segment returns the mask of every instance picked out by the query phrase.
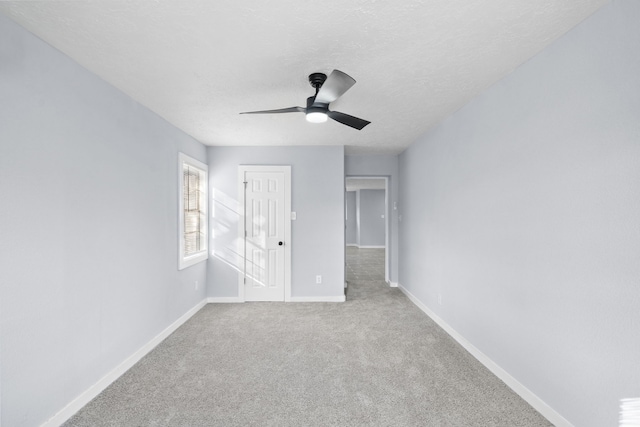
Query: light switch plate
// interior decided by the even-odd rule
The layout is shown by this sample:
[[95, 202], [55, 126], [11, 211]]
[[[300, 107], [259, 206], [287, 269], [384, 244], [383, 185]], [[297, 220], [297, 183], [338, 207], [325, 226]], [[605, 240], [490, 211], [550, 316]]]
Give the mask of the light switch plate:
[[291, 220], [296, 220], [296, 212], [291, 212]]

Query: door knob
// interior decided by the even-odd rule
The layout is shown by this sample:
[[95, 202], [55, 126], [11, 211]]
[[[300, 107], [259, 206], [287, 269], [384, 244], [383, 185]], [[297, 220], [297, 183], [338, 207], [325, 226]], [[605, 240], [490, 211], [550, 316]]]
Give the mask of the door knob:
[[283, 242], [281, 241], [279, 241], [278, 245], [281, 246], [283, 245]]

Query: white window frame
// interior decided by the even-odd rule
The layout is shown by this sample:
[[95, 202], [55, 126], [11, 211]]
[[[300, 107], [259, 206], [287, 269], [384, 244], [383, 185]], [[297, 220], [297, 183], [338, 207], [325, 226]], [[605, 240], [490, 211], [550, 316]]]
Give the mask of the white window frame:
[[[208, 259], [208, 243], [209, 238], [208, 225], [208, 218], [209, 214], [208, 203], [208, 165], [201, 162], [183, 153], [179, 153], [178, 160], [178, 232], [179, 249], [178, 258], [178, 270], [182, 270], [188, 267]], [[200, 182], [203, 183], [201, 192], [204, 194], [204, 224], [200, 224], [204, 237], [204, 248], [198, 252], [187, 256], [185, 254], [185, 241], [184, 236], [185, 232], [184, 221], [185, 223], [184, 188], [184, 166], [189, 166], [198, 169], [201, 174]]]

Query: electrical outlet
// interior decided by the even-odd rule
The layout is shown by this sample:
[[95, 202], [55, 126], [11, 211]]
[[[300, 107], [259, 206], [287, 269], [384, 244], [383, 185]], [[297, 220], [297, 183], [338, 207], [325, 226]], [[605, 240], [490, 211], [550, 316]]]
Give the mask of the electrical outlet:
[[316, 278], [316, 284], [321, 284], [322, 282], [322, 277], [321, 275], [317, 275]]
[[195, 290], [198, 290], [199, 285], [198, 281], [195, 281]]

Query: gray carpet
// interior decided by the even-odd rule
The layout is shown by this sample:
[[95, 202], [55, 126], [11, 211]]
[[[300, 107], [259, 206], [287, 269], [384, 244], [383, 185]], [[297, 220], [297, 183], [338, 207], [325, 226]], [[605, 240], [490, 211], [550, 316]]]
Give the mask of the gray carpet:
[[389, 288], [383, 281], [383, 251], [348, 248], [348, 295], [346, 303], [273, 303], [209, 304], [67, 422], [65, 426], [474, 426], [547, 426], [552, 425], [494, 376], [407, 299], [398, 289]]

